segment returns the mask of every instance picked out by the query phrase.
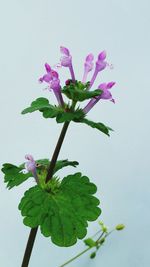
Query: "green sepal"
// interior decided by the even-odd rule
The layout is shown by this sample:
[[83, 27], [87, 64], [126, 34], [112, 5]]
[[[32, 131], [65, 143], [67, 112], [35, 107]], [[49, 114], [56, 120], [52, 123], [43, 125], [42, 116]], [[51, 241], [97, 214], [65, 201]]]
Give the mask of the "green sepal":
[[[8, 184], [7, 185], [8, 189], [10, 189], [21, 184], [29, 178], [34, 176], [33, 175], [31, 172], [25, 173], [21, 172], [23, 171], [25, 167], [25, 163], [21, 164], [20, 166], [16, 166], [12, 164], [8, 163], [4, 163], [2, 169], [1, 169], [4, 174], [4, 182]], [[40, 183], [40, 184], [44, 186], [45, 182], [45, 178], [47, 174], [48, 167], [50, 163], [51, 162], [47, 159], [39, 159], [41, 160], [36, 160], [37, 168], [37, 173]], [[53, 174], [54, 174], [61, 169], [68, 166], [76, 167], [79, 163], [76, 161], [70, 161], [67, 159], [63, 160], [58, 160], [56, 163]]]
[[91, 260], [92, 259], [96, 257], [96, 252], [92, 252], [90, 256]]
[[77, 239], [83, 239], [87, 232], [88, 221], [93, 221], [97, 219], [101, 212], [100, 208], [98, 206], [100, 201], [92, 195], [95, 194], [97, 190], [96, 186], [90, 182], [88, 177], [84, 176], [80, 173], [75, 173], [75, 174], [66, 176], [62, 181], [58, 188], [58, 190], [54, 192], [50, 191], [51, 192], [44, 191], [41, 187], [37, 185], [33, 187], [26, 191], [19, 205], [19, 209], [23, 217], [25, 217], [23, 221], [25, 225], [26, 225], [32, 228], [40, 226], [41, 232], [45, 237], [51, 237], [52, 242], [57, 245], [62, 247], [66, 247], [74, 245], [77, 241]]
[[79, 81], [74, 82], [76, 83], [70, 83], [70, 84], [63, 87], [62, 92], [64, 94], [70, 99], [76, 102], [80, 101], [81, 102], [85, 100], [90, 99], [94, 97], [99, 96], [101, 93], [102, 95], [102, 90], [97, 89], [97, 90], [92, 91], [88, 91], [89, 83], [84, 84]]
[[112, 131], [114, 131], [109, 127], [100, 122], [96, 122], [89, 120], [85, 118], [82, 119], [75, 122], [80, 122], [85, 124], [100, 131], [109, 136], [110, 136], [109, 132]]
[[84, 118], [85, 115], [81, 109], [79, 109], [72, 111], [68, 109], [69, 110], [65, 110], [67, 111], [61, 113], [57, 115], [56, 120], [58, 123], [62, 123], [68, 121], [68, 122], [78, 120]]

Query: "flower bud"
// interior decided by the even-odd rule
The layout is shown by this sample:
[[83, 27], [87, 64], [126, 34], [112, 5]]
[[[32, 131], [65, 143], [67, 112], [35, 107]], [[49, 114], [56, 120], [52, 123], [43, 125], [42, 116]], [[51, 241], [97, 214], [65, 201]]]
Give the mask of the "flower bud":
[[114, 228], [118, 231], [123, 230], [125, 227], [125, 225], [123, 224], [119, 224]]

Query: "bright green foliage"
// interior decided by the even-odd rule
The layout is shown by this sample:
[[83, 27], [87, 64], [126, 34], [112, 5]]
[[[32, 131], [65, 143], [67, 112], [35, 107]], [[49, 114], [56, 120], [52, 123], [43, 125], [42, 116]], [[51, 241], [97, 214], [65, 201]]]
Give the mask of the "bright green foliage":
[[87, 238], [89, 239], [85, 239], [84, 242], [85, 244], [91, 248], [96, 246], [98, 244], [91, 238]]
[[30, 177], [33, 175], [30, 172], [25, 174], [21, 172], [24, 169], [22, 168], [21, 168], [9, 163], [5, 163], [4, 165], [3, 163], [2, 171], [5, 175], [4, 178], [4, 182], [8, 184], [7, 185], [8, 189], [10, 189], [14, 187], [14, 186], [18, 186], [19, 185], [25, 181]]
[[93, 221], [97, 219], [101, 212], [100, 208], [98, 206], [100, 201], [92, 195], [95, 194], [97, 190], [96, 186], [92, 183], [90, 183], [89, 178], [80, 174], [82, 173], [76, 173], [73, 175], [69, 175], [62, 180], [61, 184], [59, 184], [58, 190], [54, 192], [52, 190], [48, 192], [43, 190], [38, 185], [29, 189], [25, 194], [21, 201], [19, 205], [19, 209], [21, 210], [22, 216], [24, 216], [24, 224], [32, 228], [40, 226], [42, 234], [46, 237], [52, 236], [51, 237], [52, 242], [59, 246], [66, 247], [71, 246], [77, 242], [77, 239], [83, 239], [87, 233], [86, 229], [88, 225], [87, 221]]
[[61, 113], [57, 115], [56, 120], [58, 123], [62, 123], [68, 121], [68, 122], [71, 121], [80, 120], [78, 119], [84, 118], [85, 115], [81, 109], [79, 109], [72, 111], [68, 109], [69, 110], [64, 111], [66, 112], [61, 112]]
[[[44, 189], [49, 189], [47, 188], [51, 187], [51, 183], [49, 184], [48, 182], [46, 185], [45, 180], [47, 174], [48, 168], [50, 164], [50, 161], [47, 159], [43, 159], [45, 160], [38, 160], [36, 161], [37, 165], [37, 172], [41, 187]], [[53, 175], [58, 171], [63, 168], [69, 166], [76, 167], [79, 163], [76, 161], [70, 161], [66, 159], [67, 160], [58, 160], [56, 163], [53, 173]]]
[[[22, 114], [31, 113], [35, 111], [39, 111], [42, 112], [44, 118], [56, 118], [57, 123], [61, 123], [73, 121], [82, 123], [86, 124], [91, 127], [97, 129], [105, 134], [109, 136], [109, 131], [113, 130], [109, 127], [100, 122], [94, 122], [85, 118], [86, 115], [84, 113], [82, 109], [78, 108], [74, 110], [70, 107], [66, 105], [65, 106], [65, 107], [54, 106], [50, 104], [49, 103], [48, 99], [44, 98], [41, 97], [32, 102], [30, 107], [27, 108], [22, 111]], [[82, 101], [86, 99], [91, 98], [95, 96], [100, 94], [101, 92], [100, 90], [90, 91], [86, 91], [87, 85], [84, 85], [80, 82], [76, 82], [76, 84], [72, 84], [72, 83], [69, 85], [64, 87], [62, 91], [64, 93], [71, 99], [75, 102], [74, 103], [78, 101]]]
[[102, 93], [102, 90], [101, 90], [87, 91], [87, 89], [89, 85], [89, 83], [84, 84], [79, 81], [76, 81], [76, 83], [70, 83], [70, 85], [64, 86], [62, 90], [62, 94], [63, 92], [68, 98], [73, 100], [75, 102], [82, 101], [93, 98], [93, 97], [98, 96]]
[[34, 101], [32, 102], [30, 107], [27, 108], [22, 111], [22, 114], [31, 113], [38, 110], [42, 112], [43, 112], [43, 116], [47, 118], [53, 118], [57, 116], [60, 111], [61, 113], [61, 108], [54, 106], [50, 104], [49, 103], [48, 99], [41, 97], [39, 98], [38, 98]]
[[44, 98], [41, 97], [32, 102], [30, 107], [27, 108], [22, 111], [22, 114], [31, 113], [35, 111], [39, 111], [42, 112], [44, 118], [56, 118], [56, 120], [58, 123], [62, 123], [67, 121], [76, 120], [84, 117], [84, 114], [82, 110], [80, 109], [74, 110], [70, 110], [72, 109], [67, 107], [67, 106], [63, 108], [61, 107], [54, 106], [50, 104], [49, 103], [48, 99]]
[[76, 167], [76, 166], [80, 164], [76, 161], [70, 161], [67, 159], [64, 160], [59, 160], [57, 161], [55, 166], [54, 173], [55, 173], [61, 169], [68, 166]]
[[108, 127], [102, 123], [98, 122], [94, 122], [85, 118], [82, 119], [77, 122], [80, 122], [86, 124], [91, 127], [97, 129], [102, 132], [109, 136], [109, 132], [111, 129], [111, 131], [113, 130], [109, 127]]
[[[30, 177], [33, 177], [33, 174], [30, 172], [26, 173], [26, 174], [22, 172], [25, 167], [25, 165], [24, 163], [22, 164], [18, 167], [14, 165], [9, 163], [5, 163], [4, 165], [3, 163], [2, 172], [5, 174], [4, 178], [4, 182], [7, 183], [7, 187], [10, 189], [14, 187], [19, 185], [25, 181]], [[37, 167], [37, 172], [40, 183], [44, 186], [45, 182], [45, 178], [47, 173], [48, 165], [49, 167], [50, 161], [47, 159], [41, 159], [36, 161]], [[75, 167], [79, 164], [78, 163], [77, 161], [70, 161], [66, 159], [67, 160], [60, 160], [56, 162], [56, 167], [55, 165], [54, 173], [55, 173], [64, 167], [70, 166]]]

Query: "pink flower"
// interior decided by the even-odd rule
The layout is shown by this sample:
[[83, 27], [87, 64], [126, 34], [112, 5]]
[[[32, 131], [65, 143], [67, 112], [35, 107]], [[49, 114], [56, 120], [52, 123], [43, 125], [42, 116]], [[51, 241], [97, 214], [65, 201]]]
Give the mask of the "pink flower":
[[100, 89], [104, 92], [100, 95], [100, 99], [111, 100], [113, 102], [115, 102], [113, 98], [112, 99], [112, 95], [110, 91], [109, 91], [115, 84], [115, 82], [108, 82], [110, 83], [105, 84], [107, 83], [103, 83], [98, 86], [98, 89]]
[[37, 183], [39, 182], [38, 179], [37, 173], [36, 170], [36, 163], [32, 155], [28, 154], [25, 156], [25, 159], [27, 159], [27, 162], [25, 164], [25, 168], [27, 171], [32, 173]]
[[60, 60], [61, 61], [61, 65], [65, 67], [68, 67], [70, 71], [71, 77], [73, 82], [75, 82], [75, 76], [72, 64], [72, 55], [71, 57], [70, 52], [67, 47], [66, 49], [65, 47], [61, 46], [60, 49], [61, 54], [62, 52], [62, 56]]
[[84, 67], [84, 73], [83, 77], [82, 82], [85, 83], [87, 78], [88, 72], [90, 72], [93, 68], [93, 64], [94, 66], [93, 62], [94, 58], [93, 54], [89, 54], [86, 58], [85, 60]]
[[115, 101], [112, 97], [112, 95], [110, 91], [109, 91], [115, 84], [115, 82], [110, 82], [108, 83], [103, 83], [98, 86], [98, 90], [99, 89], [103, 91], [102, 94], [91, 99], [87, 105], [85, 106], [83, 110], [85, 114], [89, 112], [92, 108], [100, 99], [109, 100], [114, 103], [115, 103]]
[[88, 89], [90, 89], [94, 83], [95, 80], [99, 72], [105, 69], [107, 65], [107, 62], [103, 60], [107, 59], [106, 58], [106, 53], [107, 52], [103, 51], [101, 52], [100, 52], [97, 59], [94, 73], [90, 82], [90, 85]]
[[43, 82], [49, 83], [48, 84], [48, 89], [52, 89], [55, 95], [59, 105], [61, 106], [65, 105], [64, 104], [63, 98], [61, 92], [61, 87], [58, 73], [52, 69], [51, 68], [49, 64], [47, 63], [46, 62], [45, 67], [47, 73], [38, 80], [42, 83]]

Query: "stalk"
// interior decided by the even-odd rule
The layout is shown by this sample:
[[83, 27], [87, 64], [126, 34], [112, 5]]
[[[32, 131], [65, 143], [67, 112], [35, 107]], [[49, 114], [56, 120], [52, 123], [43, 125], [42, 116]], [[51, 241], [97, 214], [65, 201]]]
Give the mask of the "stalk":
[[[55, 149], [49, 166], [46, 178], [46, 184], [52, 177], [53, 173], [58, 156], [63, 142], [69, 125], [69, 122], [65, 122], [64, 124], [61, 132]], [[31, 255], [35, 240], [38, 229], [38, 227], [34, 228], [33, 227], [30, 231], [29, 237], [27, 243], [24, 255], [21, 267], [28, 267]]]

